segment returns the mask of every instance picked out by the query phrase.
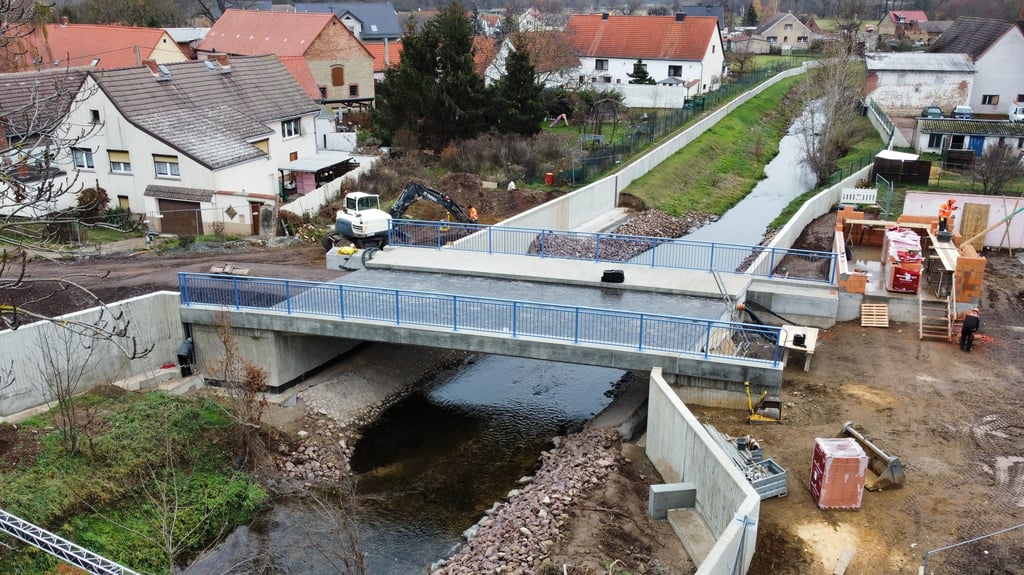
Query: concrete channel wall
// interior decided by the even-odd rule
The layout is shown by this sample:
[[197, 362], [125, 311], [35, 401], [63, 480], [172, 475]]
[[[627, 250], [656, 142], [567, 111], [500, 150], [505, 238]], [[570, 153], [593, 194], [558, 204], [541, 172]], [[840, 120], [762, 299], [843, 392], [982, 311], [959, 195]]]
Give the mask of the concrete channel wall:
[[747, 572], [755, 549], [760, 505], [760, 496], [721, 449], [664, 379], [659, 367], [650, 372], [646, 450], [647, 457], [657, 469], [666, 483], [686, 483], [696, 487], [695, 509], [716, 541], [695, 572], [699, 575], [728, 575]]
[[[615, 173], [583, 187], [573, 192], [501, 222], [496, 225], [541, 229], [553, 229], [568, 230], [575, 229], [617, 207], [620, 192], [635, 180], [644, 175], [691, 142], [737, 108], [781, 80], [804, 73], [807, 65], [784, 71], [746, 92], [654, 149], [650, 151]], [[521, 249], [525, 252], [528, 246], [524, 244]]]
[[[110, 304], [105, 309], [95, 308], [66, 315], [59, 318], [84, 324], [104, 323], [108, 328], [124, 323], [115, 321], [113, 316], [120, 313], [130, 322], [129, 331], [140, 350], [152, 346], [152, 351], [144, 357], [131, 361], [113, 342], [86, 339], [50, 322], [39, 322], [14, 330], [0, 331], [0, 370], [11, 370], [10, 378], [4, 375], [0, 388], [0, 418], [44, 405], [51, 399], [46, 382], [56, 376], [66, 383], [68, 374], [85, 367], [76, 389], [80, 394], [98, 385], [140, 376], [157, 370], [165, 363], [175, 362], [177, 348], [184, 338], [183, 328], [179, 312], [179, 296], [177, 292], [162, 291]], [[13, 383], [3, 387], [11, 378]]]

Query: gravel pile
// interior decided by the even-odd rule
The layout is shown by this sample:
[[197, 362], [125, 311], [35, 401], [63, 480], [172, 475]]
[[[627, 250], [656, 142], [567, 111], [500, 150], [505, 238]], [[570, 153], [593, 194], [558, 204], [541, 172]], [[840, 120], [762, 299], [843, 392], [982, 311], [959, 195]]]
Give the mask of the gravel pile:
[[[594, 235], [579, 237], [569, 233], [547, 232], [535, 239], [529, 250], [533, 253], [542, 253], [548, 257], [584, 259], [594, 259], [600, 248], [599, 259], [605, 261], [626, 261], [652, 248], [652, 242], [627, 239], [610, 239], [603, 235], [600, 240]], [[612, 234], [662, 238], [679, 238], [715, 219], [715, 215], [704, 212], [689, 212], [680, 218], [659, 210], [649, 210], [642, 213], [614, 229]]]
[[615, 446], [617, 437], [615, 430], [595, 429], [564, 438], [556, 444], [556, 449], [542, 453], [540, 471], [532, 478], [522, 478], [524, 488], [510, 491], [504, 504], [496, 503], [478, 523], [463, 534], [468, 541], [456, 554], [431, 568], [432, 575], [477, 575], [483, 573], [522, 575], [535, 574], [535, 565], [548, 554], [560, 537], [562, 528], [567, 524], [574, 503], [583, 498], [589, 489], [601, 483], [607, 475], [618, 468], [619, 460]]

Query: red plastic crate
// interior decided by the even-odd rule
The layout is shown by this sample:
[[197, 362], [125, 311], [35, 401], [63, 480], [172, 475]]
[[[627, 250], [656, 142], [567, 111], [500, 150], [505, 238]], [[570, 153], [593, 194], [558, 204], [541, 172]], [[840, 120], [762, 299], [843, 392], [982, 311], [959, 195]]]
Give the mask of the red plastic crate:
[[809, 487], [815, 501], [821, 509], [859, 509], [861, 505], [868, 457], [854, 438], [816, 438]]

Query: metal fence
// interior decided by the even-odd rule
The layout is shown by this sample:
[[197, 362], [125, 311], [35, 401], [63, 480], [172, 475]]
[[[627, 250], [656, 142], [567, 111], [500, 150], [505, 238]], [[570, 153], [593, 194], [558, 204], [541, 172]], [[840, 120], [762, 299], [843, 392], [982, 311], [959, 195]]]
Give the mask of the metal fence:
[[620, 164], [622, 160], [647, 148], [665, 136], [681, 128], [706, 111], [715, 109], [746, 91], [783, 71], [803, 65], [807, 58], [790, 57], [780, 58], [763, 68], [748, 72], [734, 81], [723, 85], [717, 89], [689, 99], [683, 107], [665, 113], [642, 118], [639, 122], [624, 128], [625, 134], [621, 141], [610, 142], [602, 145], [592, 141], [588, 155], [569, 169], [557, 173], [560, 183], [573, 186], [580, 186], [595, 180], [609, 170]]
[[[540, 257], [569, 259], [715, 272], [740, 273], [771, 278], [777, 276], [833, 284], [836, 253], [695, 241], [682, 239], [639, 236], [605, 233], [578, 232], [416, 220], [391, 220], [390, 240], [391, 245]], [[812, 262], [808, 265], [786, 267], [781, 265], [786, 258], [795, 258]], [[770, 254], [755, 267], [749, 267], [764, 253]]]
[[[559, 341], [576, 345], [590, 344], [644, 351], [659, 351], [707, 359], [713, 357], [776, 365], [781, 361], [778, 327], [575, 306], [439, 293], [345, 285], [333, 283], [186, 273], [179, 273], [179, 289], [182, 306], [200, 305], [225, 307], [230, 309], [321, 316], [341, 320], [373, 321], [399, 326], [421, 326], [466, 332]], [[759, 336], [765, 343], [757, 357], [736, 358], [723, 343], [727, 339], [747, 340]]]

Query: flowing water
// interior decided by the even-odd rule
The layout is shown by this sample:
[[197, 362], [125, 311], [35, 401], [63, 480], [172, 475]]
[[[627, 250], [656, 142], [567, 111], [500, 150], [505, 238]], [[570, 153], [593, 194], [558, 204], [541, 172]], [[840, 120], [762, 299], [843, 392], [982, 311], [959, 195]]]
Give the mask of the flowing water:
[[705, 225], [686, 236], [687, 240], [746, 245], [756, 245], [760, 243], [768, 226], [792, 200], [813, 188], [815, 183], [814, 173], [801, 161], [804, 156], [802, 143], [803, 137], [803, 123], [799, 117], [780, 141], [778, 154], [765, 167], [766, 177], [758, 182], [749, 195], [723, 215], [718, 221]]
[[[517, 480], [535, 471], [540, 452], [549, 446], [550, 438], [576, 430], [610, 403], [609, 391], [624, 373], [615, 369], [488, 355], [462, 369], [456, 375], [416, 393], [385, 411], [365, 433], [355, 450], [351, 463], [357, 476], [358, 531], [370, 575], [404, 575], [424, 573], [430, 564], [449, 555], [460, 544], [462, 532], [479, 520], [484, 511], [518, 485]], [[323, 553], [340, 535], [322, 516], [284, 499], [251, 526], [241, 528], [184, 573], [195, 575], [224, 572], [228, 566], [259, 551], [270, 554], [276, 564], [293, 572], [314, 575], [340, 572]]]

